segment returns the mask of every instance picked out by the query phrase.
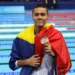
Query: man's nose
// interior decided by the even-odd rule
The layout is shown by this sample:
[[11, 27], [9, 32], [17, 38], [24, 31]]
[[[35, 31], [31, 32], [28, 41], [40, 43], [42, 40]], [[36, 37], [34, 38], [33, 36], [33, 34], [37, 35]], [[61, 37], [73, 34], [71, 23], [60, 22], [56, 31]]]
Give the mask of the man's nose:
[[40, 15], [39, 14], [38, 19], [41, 19], [43, 17]]

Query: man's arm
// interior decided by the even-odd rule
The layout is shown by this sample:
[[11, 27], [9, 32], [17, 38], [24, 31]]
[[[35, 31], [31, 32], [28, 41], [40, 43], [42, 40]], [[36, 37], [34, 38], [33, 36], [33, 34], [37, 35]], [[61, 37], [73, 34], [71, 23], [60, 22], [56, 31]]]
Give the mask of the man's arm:
[[10, 56], [9, 67], [13, 70], [14, 70], [22, 66], [28, 65], [31, 66], [37, 67], [40, 63], [40, 57], [38, 55], [34, 55], [29, 58], [27, 58], [23, 59], [20, 53], [21, 49], [20, 48], [19, 40], [14, 40], [14, 41], [11, 54], [10, 53], [11, 58]]
[[38, 67], [40, 64], [40, 59], [39, 55], [34, 55], [29, 58], [24, 60], [17, 60], [17, 65], [19, 66], [30, 65], [28, 66]]

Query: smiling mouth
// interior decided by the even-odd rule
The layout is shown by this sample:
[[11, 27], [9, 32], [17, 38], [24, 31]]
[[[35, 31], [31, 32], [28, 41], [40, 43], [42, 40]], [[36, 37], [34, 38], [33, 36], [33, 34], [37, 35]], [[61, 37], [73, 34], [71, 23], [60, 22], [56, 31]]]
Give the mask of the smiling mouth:
[[37, 21], [38, 22], [43, 23], [43, 21], [39, 21], [41, 20]]
[[42, 22], [38, 22], [39, 25], [44, 23]]

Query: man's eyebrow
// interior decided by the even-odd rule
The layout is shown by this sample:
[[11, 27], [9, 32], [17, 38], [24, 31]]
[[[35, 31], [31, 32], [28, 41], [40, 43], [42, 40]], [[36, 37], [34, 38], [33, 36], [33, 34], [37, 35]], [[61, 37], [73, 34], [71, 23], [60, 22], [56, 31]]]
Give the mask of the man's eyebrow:
[[41, 13], [36, 13], [39, 14], [46, 14], [43, 12]]

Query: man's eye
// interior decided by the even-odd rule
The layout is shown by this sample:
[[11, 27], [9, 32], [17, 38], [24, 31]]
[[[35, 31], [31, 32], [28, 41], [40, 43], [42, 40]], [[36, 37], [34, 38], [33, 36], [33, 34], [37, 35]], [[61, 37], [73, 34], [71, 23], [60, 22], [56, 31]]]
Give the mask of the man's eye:
[[41, 16], [45, 16], [45, 13], [41, 13]]
[[38, 16], [40, 14], [36, 13], [35, 12], [35, 16]]

